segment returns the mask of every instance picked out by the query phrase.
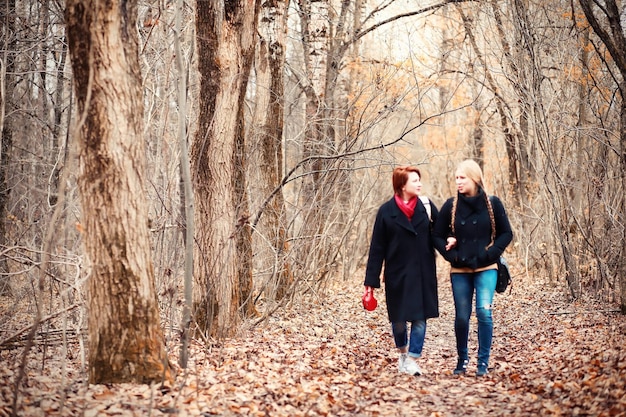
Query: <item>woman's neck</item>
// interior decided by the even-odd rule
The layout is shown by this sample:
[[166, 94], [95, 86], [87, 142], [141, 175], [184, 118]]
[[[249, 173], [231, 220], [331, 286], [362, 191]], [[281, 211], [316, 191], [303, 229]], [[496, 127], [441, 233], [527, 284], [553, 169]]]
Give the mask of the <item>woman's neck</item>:
[[406, 203], [416, 196], [412, 195], [409, 195], [405, 193], [402, 193], [401, 197], [404, 202]]

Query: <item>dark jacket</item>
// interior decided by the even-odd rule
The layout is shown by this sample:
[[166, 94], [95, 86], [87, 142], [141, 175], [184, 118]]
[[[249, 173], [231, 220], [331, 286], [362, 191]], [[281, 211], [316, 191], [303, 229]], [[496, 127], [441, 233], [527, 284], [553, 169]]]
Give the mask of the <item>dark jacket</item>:
[[512, 240], [513, 234], [505, 209], [500, 199], [494, 195], [490, 197], [493, 209], [496, 228], [495, 240], [493, 245], [487, 249], [491, 241], [491, 222], [484, 193], [482, 188], [475, 197], [467, 197], [459, 193], [457, 195], [458, 200], [455, 219], [455, 236], [457, 240], [457, 246], [448, 251], [445, 250], [447, 238], [454, 235], [450, 226], [453, 203], [453, 198], [448, 199], [442, 207], [433, 230], [433, 236], [435, 247], [441, 254], [453, 267], [475, 269], [485, 267], [495, 263]]
[[[411, 223], [392, 198], [379, 208], [373, 229], [365, 278], [365, 285], [377, 288], [381, 286], [380, 274], [384, 263], [384, 273], [385, 295], [388, 315], [390, 322], [396, 322], [420, 320], [439, 316], [435, 254], [431, 234], [431, 225], [424, 205], [418, 200]], [[431, 217], [435, 222], [438, 213], [437, 209], [431, 201]]]

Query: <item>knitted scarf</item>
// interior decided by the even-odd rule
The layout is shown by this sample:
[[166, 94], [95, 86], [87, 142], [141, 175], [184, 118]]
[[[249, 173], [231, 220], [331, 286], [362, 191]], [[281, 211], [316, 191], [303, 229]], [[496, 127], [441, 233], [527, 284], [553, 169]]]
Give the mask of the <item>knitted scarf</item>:
[[417, 202], [417, 197], [414, 197], [409, 200], [408, 203], [404, 203], [403, 199], [398, 195], [396, 193], [395, 197], [395, 201], [398, 206], [402, 212], [406, 215], [410, 222], [412, 219]]

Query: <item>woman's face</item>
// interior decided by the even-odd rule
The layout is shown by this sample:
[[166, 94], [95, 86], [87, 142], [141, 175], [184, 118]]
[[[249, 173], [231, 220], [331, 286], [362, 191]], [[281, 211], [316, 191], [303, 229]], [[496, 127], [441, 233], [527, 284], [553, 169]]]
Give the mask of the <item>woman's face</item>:
[[457, 171], [455, 175], [455, 179], [458, 192], [464, 195], [472, 196], [477, 194], [478, 188], [477, 184], [471, 179], [465, 175], [465, 173], [461, 171]]
[[404, 199], [407, 200], [416, 196], [418, 196], [421, 191], [422, 186], [419, 175], [415, 172], [409, 172], [408, 177], [407, 183], [403, 186], [402, 190]]

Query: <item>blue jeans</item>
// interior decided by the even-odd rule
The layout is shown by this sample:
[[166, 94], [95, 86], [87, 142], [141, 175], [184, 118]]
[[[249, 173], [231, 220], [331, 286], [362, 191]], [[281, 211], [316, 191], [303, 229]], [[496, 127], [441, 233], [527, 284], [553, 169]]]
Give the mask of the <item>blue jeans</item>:
[[492, 305], [497, 279], [497, 270], [493, 269], [474, 273], [451, 273], [452, 290], [455, 306], [455, 320], [454, 325], [457, 347], [458, 359], [468, 360], [468, 342], [470, 320], [474, 290], [476, 294], [476, 314], [478, 325], [478, 363], [488, 365], [489, 361], [493, 332]]
[[407, 322], [397, 322], [391, 323], [394, 340], [396, 347], [400, 349], [409, 345], [409, 349], [408, 356], [416, 358], [421, 357], [426, 331], [426, 321], [424, 320], [411, 321], [410, 339], [409, 339]]

